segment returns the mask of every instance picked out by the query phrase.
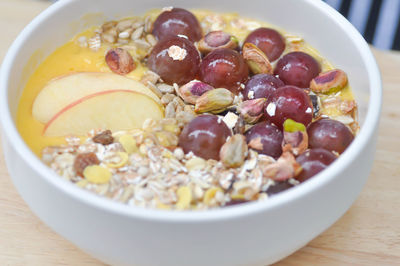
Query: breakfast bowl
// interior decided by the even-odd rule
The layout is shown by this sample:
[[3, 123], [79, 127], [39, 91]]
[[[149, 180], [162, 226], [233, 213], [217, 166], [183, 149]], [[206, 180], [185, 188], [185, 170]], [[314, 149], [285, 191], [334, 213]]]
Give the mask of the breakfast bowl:
[[155, 210], [125, 205], [94, 195], [60, 178], [31, 151], [18, 132], [15, 122], [18, 104], [24, 87], [34, 70], [50, 53], [87, 27], [103, 23], [107, 20], [139, 15], [150, 9], [161, 8], [167, 3], [161, 0], [147, 1], [66, 0], [55, 3], [31, 22], [15, 40], [5, 58], [0, 73], [0, 102], [3, 147], [6, 162], [10, 175], [17, 190], [35, 214], [52, 229], [87, 253], [108, 264], [119, 265], [264, 265], [273, 263], [291, 254], [302, 247], [329, 227], [349, 209], [367, 180], [373, 161], [381, 104], [381, 83], [379, 71], [368, 45], [357, 31], [348, 21], [322, 1], [304, 0], [293, 0], [269, 1], [255, 0], [245, 4], [238, 1], [169, 1], [168, 5], [192, 9], [206, 9], [218, 12], [236, 12], [243, 16], [262, 20], [301, 36], [332, 63], [347, 72], [358, 106], [360, 130], [348, 149], [328, 168], [306, 182], [268, 199], [224, 208], [201, 211], [177, 211]]

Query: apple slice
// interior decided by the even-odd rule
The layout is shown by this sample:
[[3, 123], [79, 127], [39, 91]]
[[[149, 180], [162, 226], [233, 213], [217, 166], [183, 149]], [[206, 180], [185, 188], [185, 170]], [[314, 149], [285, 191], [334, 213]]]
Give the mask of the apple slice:
[[132, 79], [112, 73], [90, 72], [81, 72], [79, 73], [69, 74], [52, 80], [43, 88], [34, 101], [32, 112], [34, 118], [43, 123], [47, 123], [57, 113], [68, 105], [88, 95], [103, 91], [116, 90], [129, 90], [141, 93], [148, 96], [158, 103], [160, 103], [160, 99], [151, 90], [141, 83]]
[[141, 128], [143, 123], [147, 118], [151, 118], [157, 121], [163, 118], [163, 110], [161, 106], [151, 98], [143, 94], [129, 90], [110, 90], [88, 95], [76, 101], [65, 107], [52, 118], [46, 125], [43, 132], [44, 136], [63, 136], [70, 135], [83, 136], [93, 129], [108, 129], [112, 131], [129, 130], [136, 128]]

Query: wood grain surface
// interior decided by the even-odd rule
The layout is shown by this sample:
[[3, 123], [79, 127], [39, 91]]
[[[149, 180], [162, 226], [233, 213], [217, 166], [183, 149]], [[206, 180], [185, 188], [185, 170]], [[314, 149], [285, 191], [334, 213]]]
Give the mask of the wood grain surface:
[[[364, 189], [350, 210], [328, 230], [312, 241], [305, 247], [277, 264], [280, 265], [400, 265], [400, 131], [400, 53], [373, 50], [382, 72], [384, 87], [384, 101], [376, 157], [371, 175]], [[0, 265], [104, 265], [84, 253], [67, 241], [53, 232], [32, 213], [16, 191], [8, 175], [2, 154], [0, 160]], [[2, 33], [0, 44], [0, 62], [12, 41], [27, 23], [42, 10], [50, 4], [46, 1], [22, 0], [0, 0], [0, 26]]]

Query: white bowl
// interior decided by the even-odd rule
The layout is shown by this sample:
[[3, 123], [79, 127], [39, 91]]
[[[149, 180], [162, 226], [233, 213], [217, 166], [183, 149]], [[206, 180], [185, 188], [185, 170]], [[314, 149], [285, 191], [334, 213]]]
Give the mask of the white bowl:
[[[116, 265], [263, 265], [275, 262], [296, 251], [329, 227], [347, 211], [361, 190], [370, 172], [374, 154], [381, 103], [381, 82], [378, 68], [367, 44], [353, 26], [338, 13], [321, 1], [309, 0], [258, 0], [243, 2], [226, 0], [222, 1], [208, 0], [197, 1], [179, 0], [170, 1], [96, 0], [65, 0], [56, 3], [42, 13], [27, 26], [11, 46], [2, 66], [0, 78], [0, 104], [3, 145], [6, 162], [13, 181], [19, 192], [32, 210], [52, 229], [91, 255], [105, 262]], [[361, 126], [360, 132], [346, 152], [326, 170], [302, 185], [284, 192], [266, 201], [246, 204], [239, 206], [203, 212], [175, 212], [150, 210], [126, 206], [91, 194], [58, 177], [35, 156], [23, 141], [15, 127], [15, 118], [19, 97], [29, 76], [42, 59], [86, 27], [95, 23], [99, 24], [106, 19], [143, 14], [148, 9], [162, 7], [167, 4], [187, 8], [204, 8], [222, 12], [235, 11], [241, 15], [267, 21], [303, 37], [333, 63], [347, 72], [358, 103]], [[98, 16], [85, 16], [88, 12], [103, 14]], [[30, 59], [35, 52], [36, 59]]]

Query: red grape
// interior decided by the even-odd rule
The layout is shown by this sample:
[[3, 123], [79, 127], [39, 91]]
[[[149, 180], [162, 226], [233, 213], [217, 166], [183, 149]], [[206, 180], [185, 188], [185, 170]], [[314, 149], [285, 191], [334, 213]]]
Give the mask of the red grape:
[[195, 155], [201, 157], [205, 159], [210, 159], [219, 160], [219, 153], [222, 146], [226, 141], [227, 137], [231, 136], [231, 131], [222, 120], [222, 119], [217, 116], [213, 115], [200, 115], [192, 120], [190, 123], [185, 126], [179, 138], [179, 146], [183, 149], [185, 153], [192, 151]]
[[[242, 93], [244, 97], [245, 100], [260, 98], [265, 98], [269, 99], [273, 91], [274, 91], [278, 88], [284, 86], [284, 84], [280, 79], [275, 77], [275, 76], [267, 74], [257, 74], [250, 78], [247, 82], [245, 88]], [[251, 96], [253, 97], [248, 97]]]
[[265, 192], [269, 195], [267, 196], [271, 196], [280, 192], [284, 191], [293, 187], [295, 185], [293, 185], [287, 181], [283, 181], [279, 182], [275, 181], [275, 184], [272, 185], [268, 187], [266, 191]]
[[285, 120], [289, 118], [306, 126], [312, 121], [313, 113], [313, 107], [309, 96], [304, 90], [294, 86], [284, 86], [274, 91], [271, 97], [269, 102], [266, 103], [265, 113], [266, 119], [270, 121], [280, 128], [282, 128]]
[[341, 153], [350, 145], [354, 138], [352, 133], [349, 128], [342, 123], [338, 121], [331, 119], [326, 118], [315, 121], [308, 126], [307, 131], [309, 139], [309, 148], [323, 148], [330, 151], [335, 151]]
[[316, 77], [321, 71], [321, 68], [318, 62], [311, 56], [303, 52], [291, 52], [282, 57], [278, 62], [275, 69], [274, 74], [279, 76], [280, 79], [287, 85], [293, 85], [302, 88], [308, 88], [312, 79]]
[[282, 131], [278, 129], [275, 125], [273, 125], [268, 122], [261, 122], [252, 127], [249, 131], [246, 132], [245, 137], [246, 135], [246, 140], [249, 145], [249, 147], [258, 152], [272, 157], [276, 159], [282, 154], [282, 147], [283, 135]]
[[248, 78], [249, 72], [247, 64], [243, 58], [238, 52], [231, 49], [225, 48], [220, 48], [212, 51], [205, 57], [201, 63], [200, 68], [200, 78], [203, 82], [207, 83], [216, 88], [224, 88], [228, 89], [237, 94], [241, 83], [245, 82]]
[[327, 150], [320, 148], [316, 148], [314, 149], [310, 149], [299, 155], [296, 160], [302, 167], [302, 172], [295, 178], [301, 182], [303, 182], [308, 179], [325, 169], [328, 166], [337, 158], [333, 153]]
[[194, 79], [198, 73], [200, 61], [200, 55], [192, 42], [182, 37], [173, 36], [164, 39], [158, 42], [151, 52], [148, 61], [148, 68], [160, 75], [161, 77], [166, 83], [171, 84], [176, 83], [180, 85], [184, 84]]
[[275, 30], [270, 28], [258, 28], [249, 34], [243, 43], [247, 42], [252, 43], [262, 50], [266, 55], [270, 61], [274, 61], [279, 58], [282, 53], [285, 49], [285, 41], [281, 34]]
[[169, 36], [183, 35], [187, 36], [190, 41], [194, 42], [200, 40], [202, 37], [202, 30], [198, 21], [196, 17], [190, 12], [184, 9], [180, 8], [172, 8], [174, 9], [165, 11], [158, 16], [153, 25], [153, 29], [152, 33], [159, 41]]
[[230, 207], [228, 206], [233, 206], [241, 204], [242, 204], [250, 201], [243, 199], [230, 199], [232, 200], [228, 202], [223, 206]]

